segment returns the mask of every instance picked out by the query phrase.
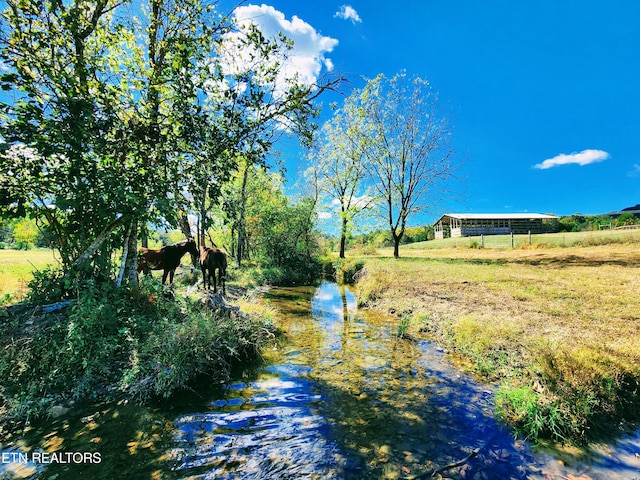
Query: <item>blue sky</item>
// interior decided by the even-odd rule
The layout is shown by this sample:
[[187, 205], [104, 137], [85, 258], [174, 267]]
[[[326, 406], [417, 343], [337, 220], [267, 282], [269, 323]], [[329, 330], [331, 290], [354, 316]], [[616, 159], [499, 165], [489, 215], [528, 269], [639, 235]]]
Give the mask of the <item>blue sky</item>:
[[[298, 56], [293, 61], [296, 67], [311, 79], [330, 71], [349, 77], [352, 83], [344, 88], [362, 87], [364, 77], [371, 78], [381, 72], [390, 77], [402, 70], [428, 79], [453, 112], [454, 150], [462, 163], [459, 199], [441, 207], [446, 211], [485, 213], [534, 212], [566, 215], [574, 213], [597, 214], [640, 204], [640, 1], [554, 1], [460, 0], [455, 2], [423, 0], [384, 2], [365, 0], [348, 2], [275, 0], [265, 3], [244, 3], [237, 12], [269, 29], [280, 29], [296, 42]], [[305, 153], [285, 149], [289, 175], [295, 178]]]

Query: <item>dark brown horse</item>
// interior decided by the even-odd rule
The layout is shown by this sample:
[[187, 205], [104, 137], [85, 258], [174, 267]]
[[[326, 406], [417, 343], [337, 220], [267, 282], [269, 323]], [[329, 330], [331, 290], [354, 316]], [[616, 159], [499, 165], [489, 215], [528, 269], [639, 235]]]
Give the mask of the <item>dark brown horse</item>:
[[226, 295], [226, 276], [227, 260], [225, 252], [217, 248], [208, 248], [204, 246], [200, 246], [200, 261], [203, 277], [204, 288], [207, 289], [207, 279], [209, 282], [209, 288], [211, 285], [211, 278], [213, 278], [214, 293], [217, 292], [216, 269], [218, 269], [218, 279], [224, 295]]
[[137, 271], [150, 275], [150, 270], [163, 270], [162, 284], [164, 284], [169, 275], [169, 283], [172, 284], [176, 268], [179, 266], [181, 258], [188, 252], [194, 255], [198, 254], [196, 243], [193, 239], [188, 239], [172, 245], [166, 246], [158, 250], [154, 250], [143, 247], [138, 248], [138, 266]]

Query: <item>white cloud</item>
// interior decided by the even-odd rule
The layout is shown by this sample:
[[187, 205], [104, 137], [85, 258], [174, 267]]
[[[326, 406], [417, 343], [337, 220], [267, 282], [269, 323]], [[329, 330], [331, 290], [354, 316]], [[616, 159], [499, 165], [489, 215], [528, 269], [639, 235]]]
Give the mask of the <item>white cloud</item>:
[[264, 4], [240, 6], [235, 11], [235, 16], [241, 29], [246, 28], [251, 24], [256, 25], [267, 39], [277, 38], [280, 32], [295, 43], [281, 73], [281, 79], [298, 77], [299, 82], [306, 85], [315, 84], [323, 68], [329, 71], [333, 69], [333, 64], [326, 54], [331, 52], [338, 44], [338, 40], [318, 33], [315, 28], [295, 15], [290, 20], [286, 19], [284, 14], [273, 7]]
[[577, 164], [581, 166], [603, 161], [610, 157], [609, 153], [601, 150], [588, 149], [581, 152], [569, 154], [561, 154], [549, 159], [545, 160], [541, 163], [534, 165], [534, 168], [541, 169], [548, 169], [556, 166], [570, 164]]
[[632, 170], [628, 172], [628, 176], [633, 178], [638, 177], [640, 177], [640, 164], [637, 164], [637, 163], [632, 166]]
[[334, 14], [334, 18], [335, 17], [347, 20], [351, 20], [353, 24], [362, 22], [362, 20], [358, 13], [352, 6], [348, 5], [342, 5], [339, 11]]

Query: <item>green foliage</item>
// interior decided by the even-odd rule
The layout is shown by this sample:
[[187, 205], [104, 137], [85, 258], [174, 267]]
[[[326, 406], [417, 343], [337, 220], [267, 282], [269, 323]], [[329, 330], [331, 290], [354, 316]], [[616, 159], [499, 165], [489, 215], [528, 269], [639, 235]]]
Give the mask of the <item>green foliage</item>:
[[163, 288], [156, 282], [145, 282], [141, 289], [116, 288], [106, 284], [86, 283], [65, 311], [38, 320], [39, 324], [28, 332], [15, 323], [3, 333], [8, 340], [0, 355], [0, 373], [3, 379], [2, 401], [12, 416], [39, 415], [49, 406], [66, 399], [81, 399], [124, 395], [144, 400], [159, 397], [167, 398], [177, 391], [186, 387], [193, 378], [206, 372], [221, 381], [227, 379], [234, 361], [255, 357], [260, 347], [273, 335], [274, 327], [270, 323], [233, 312], [210, 311], [198, 303], [179, 298], [175, 300], [165, 297]]
[[372, 198], [365, 183], [367, 172], [366, 152], [369, 142], [369, 136], [365, 134], [364, 109], [361, 98], [351, 96], [345, 103], [343, 108], [334, 112], [333, 117], [325, 123], [315, 138], [315, 147], [310, 151], [309, 159], [311, 166], [307, 172], [308, 177], [322, 197], [327, 205], [332, 205], [336, 200], [339, 206], [336, 216], [339, 220], [340, 240], [339, 258], [344, 258], [347, 240], [350, 235], [354, 219], [362, 212], [368, 208]]
[[[278, 285], [289, 284], [313, 283], [318, 277], [320, 271], [318, 235], [314, 230], [315, 212], [315, 201], [309, 197], [292, 200], [283, 193], [283, 178], [276, 174], [271, 174], [263, 167], [250, 166], [246, 178], [239, 174], [232, 183], [225, 188], [225, 210], [232, 219], [232, 246], [236, 245], [239, 234], [242, 238], [242, 260], [247, 261], [256, 266], [254, 273], [261, 282]], [[238, 250], [231, 252], [234, 256], [238, 255]], [[244, 204], [241, 198], [245, 197]]]
[[617, 218], [615, 222], [616, 226], [623, 226], [634, 225], [638, 223], [638, 219], [632, 214], [628, 212], [624, 212], [626, 213], [623, 213]]
[[408, 331], [411, 321], [411, 316], [407, 315], [403, 315], [400, 320], [400, 322], [397, 328], [397, 333], [396, 333], [399, 338], [403, 338], [407, 335]]
[[35, 220], [28, 218], [22, 218], [13, 226], [13, 238], [16, 244], [16, 248], [20, 250], [27, 250], [34, 247], [39, 233]]
[[496, 392], [496, 407], [498, 415], [513, 425], [517, 432], [534, 442], [543, 437], [553, 437], [561, 442], [564, 438], [562, 434], [563, 429], [559, 424], [559, 411], [555, 405], [543, 405], [541, 397], [528, 386], [508, 387], [503, 386]]
[[[300, 85], [297, 79], [283, 77], [291, 42], [284, 38], [267, 39], [254, 27], [231, 24], [233, 16], [222, 16], [198, 0], [142, 2], [140, 17], [131, 18], [128, 4], [108, 1], [12, 2], [0, 18], [0, 53], [4, 69], [0, 82], [3, 89], [9, 92], [0, 103], [0, 172], [8, 172], [0, 189], [0, 212], [15, 217], [30, 214], [48, 224], [48, 233], [58, 249], [65, 273], [85, 262], [97, 277], [113, 275], [110, 263], [114, 253], [121, 251], [129, 224], [165, 221], [175, 227], [195, 210], [205, 230], [213, 224], [209, 211], [219, 200], [221, 190], [237, 166], [239, 152], [254, 164], [264, 160], [283, 125], [306, 140], [310, 137], [316, 112], [313, 100], [336, 81], [321, 85]], [[252, 62], [230, 62], [228, 56], [240, 50], [251, 51]], [[33, 242], [31, 237], [18, 241], [26, 247]]]
[[265, 340], [273, 336], [271, 332], [273, 327], [258, 320], [243, 316], [239, 317], [228, 313], [215, 313], [193, 304], [187, 304], [188, 319], [178, 323], [165, 318], [161, 319], [144, 342], [136, 341], [132, 337], [130, 341], [137, 344], [137, 348], [131, 350], [129, 365], [123, 373], [120, 389], [129, 394], [145, 399], [156, 397], [167, 398], [177, 391], [185, 388], [192, 379], [203, 373], [215, 374], [217, 381], [228, 380], [233, 363], [241, 360], [254, 359]]
[[26, 299], [30, 302], [40, 305], [53, 303], [68, 298], [72, 295], [71, 291], [72, 285], [69, 280], [65, 280], [63, 271], [60, 268], [48, 267], [41, 270], [34, 270], [33, 277], [27, 284], [29, 290]]
[[577, 213], [570, 216], [563, 217], [558, 220], [558, 231], [563, 232], [574, 232], [589, 231], [613, 228], [619, 225], [619, 219], [615, 219], [609, 215], [587, 216]]

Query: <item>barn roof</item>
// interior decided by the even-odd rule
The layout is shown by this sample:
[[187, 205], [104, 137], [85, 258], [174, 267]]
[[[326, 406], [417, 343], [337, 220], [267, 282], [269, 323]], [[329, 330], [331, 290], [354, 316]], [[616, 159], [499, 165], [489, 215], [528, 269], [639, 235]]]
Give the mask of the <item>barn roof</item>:
[[443, 220], [447, 217], [462, 220], [510, 220], [545, 219], [556, 219], [560, 217], [546, 214], [530, 213], [501, 213], [485, 214], [463, 213], [448, 213], [442, 215], [435, 223], [441, 222]]

